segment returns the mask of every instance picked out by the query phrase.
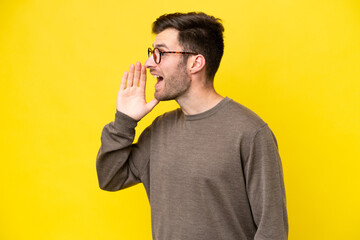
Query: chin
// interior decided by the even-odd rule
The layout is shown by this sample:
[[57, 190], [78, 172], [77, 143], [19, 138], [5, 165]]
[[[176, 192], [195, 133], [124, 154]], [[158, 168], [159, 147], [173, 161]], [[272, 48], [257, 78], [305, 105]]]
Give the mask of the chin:
[[154, 95], [155, 99], [157, 99], [159, 101], [167, 101], [174, 100], [176, 97], [169, 95], [165, 95], [157, 94], [156, 91]]
[[166, 101], [173, 100], [173, 98], [169, 98], [161, 96], [154, 95], [156, 96], [154, 96], [156, 100], [157, 99], [159, 101]]

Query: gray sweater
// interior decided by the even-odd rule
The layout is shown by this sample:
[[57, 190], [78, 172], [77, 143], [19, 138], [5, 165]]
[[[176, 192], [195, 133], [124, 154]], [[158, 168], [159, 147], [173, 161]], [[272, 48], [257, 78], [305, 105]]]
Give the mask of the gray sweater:
[[210, 240], [221, 239], [225, 240], [270, 239], [278, 240], [287, 239], [288, 226], [285, 193], [282, 168], [275, 137], [267, 125], [252, 111], [226, 97], [212, 109], [196, 115], [184, 115], [181, 109], [166, 113], [156, 119], [141, 135], [137, 143], [133, 143], [137, 121], [117, 111], [115, 121], [104, 127], [101, 138], [102, 144], [97, 157], [97, 170], [100, 188], [109, 191], [115, 191], [142, 182], [146, 190], [150, 202], [152, 223], [153, 239], [160, 240]]

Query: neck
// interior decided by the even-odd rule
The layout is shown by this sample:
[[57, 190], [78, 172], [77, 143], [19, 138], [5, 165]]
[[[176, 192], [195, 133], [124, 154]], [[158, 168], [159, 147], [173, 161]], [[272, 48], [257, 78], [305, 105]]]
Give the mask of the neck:
[[205, 87], [203, 86], [195, 87], [197, 86], [192, 86], [192, 88], [184, 95], [175, 100], [177, 101], [177, 102], [180, 106], [182, 110], [185, 115], [192, 115], [201, 113], [206, 111], [212, 108], [218, 104], [223, 98], [223, 97], [216, 92], [213, 86], [213, 85]]

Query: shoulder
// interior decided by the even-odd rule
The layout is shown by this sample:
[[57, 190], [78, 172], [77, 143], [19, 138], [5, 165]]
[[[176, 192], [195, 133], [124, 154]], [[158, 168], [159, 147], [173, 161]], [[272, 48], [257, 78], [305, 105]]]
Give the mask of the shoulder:
[[235, 125], [244, 130], [251, 132], [255, 132], [267, 125], [265, 121], [258, 115], [253, 111], [241, 104], [231, 99], [227, 98], [227, 102], [223, 107], [221, 110], [219, 115], [222, 119], [224, 123], [224, 124], [228, 124]]
[[183, 118], [183, 114], [180, 108], [173, 110], [165, 113], [159, 116], [153, 121], [152, 126], [155, 127], [170, 125], [170, 126], [177, 123], [177, 122]]

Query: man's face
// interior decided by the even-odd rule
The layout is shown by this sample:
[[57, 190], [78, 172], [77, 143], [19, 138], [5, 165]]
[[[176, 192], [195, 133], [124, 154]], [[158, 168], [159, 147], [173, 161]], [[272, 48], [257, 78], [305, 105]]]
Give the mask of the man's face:
[[[189, 88], [191, 83], [190, 78], [187, 72], [186, 64], [183, 60], [182, 54], [168, 54], [166, 53], [161, 56], [161, 61], [158, 65], [154, 61], [153, 56], [150, 56], [145, 63], [145, 66], [150, 69], [150, 73], [157, 78], [157, 82], [155, 86], [155, 98], [160, 101], [176, 99], [185, 94]], [[170, 28], [161, 32], [157, 35], [153, 45], [154, 48], [158, 48], [161, 51], [183, 51], [183, 50], [178, 41], [178, 31], [174, 29]]]

